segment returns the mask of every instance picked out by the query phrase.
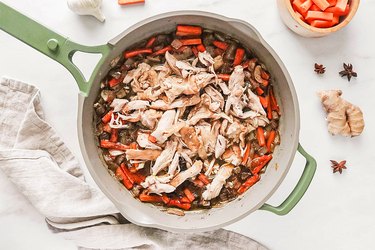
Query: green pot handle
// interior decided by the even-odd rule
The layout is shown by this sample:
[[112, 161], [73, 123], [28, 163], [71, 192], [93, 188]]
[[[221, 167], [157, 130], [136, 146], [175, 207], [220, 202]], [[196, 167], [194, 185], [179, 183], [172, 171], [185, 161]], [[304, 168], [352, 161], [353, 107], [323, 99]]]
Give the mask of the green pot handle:
[[306, 158], [306, 164], [303, 173], [296, 186], [291, 193], [282, 204], [276, 207], [268, 204], [264, 204], [260, 209], [272, 212], [278, 215], [285, 215], [291, 211], [294, 207], [300, 200], [306, 191], [310, 184], [313, 178], [314, 174], [316, 170], [317, 164], [314, 158], [305, 151], [299, 143], [298, 147], [298, 151]]
[[[95, 76], [112, 48], [108, 44], [97, 46], [85, 46], [71, 41], [66, 37], [60, 35], [54, 32], [33, 20], [15, 10], [0, 2], [0, 29], [4, 31], [41, 52], [64, 66], [72, 74], [76, 81], [82, 94], [87, 97]], [[103, 55], [94, 69], [90, 79], [86, 80], [79, 68], [73, 63], [72, 58], [75, 52], [79, 51], [89, 53], [98, 53]]]

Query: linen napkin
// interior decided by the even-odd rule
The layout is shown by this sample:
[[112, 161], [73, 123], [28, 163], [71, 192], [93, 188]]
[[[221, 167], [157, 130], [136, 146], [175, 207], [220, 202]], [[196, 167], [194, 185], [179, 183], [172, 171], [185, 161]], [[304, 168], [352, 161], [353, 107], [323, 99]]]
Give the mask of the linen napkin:
[[173, 233], [162, 230], [142, 227], [132, 224], [125, 219], [101, 191], [85, 182], [84, 177], [78, 162], [69, 150], [44, 119], [43, 111], [40, 101], [40, 92], [36, 87], [14, 80], [3, 78], [0, 82], [0, 168], [19, 190], [45, 218], [49, 228], [52, 232], [57, 233], [66, 239], [74, 241], [78, 248], [83, 249], [206, 249], [252, 249], [265, 250], [266, 248], [254, 240], [236, 233], [222, 229], [210, 232], [200, 233]]

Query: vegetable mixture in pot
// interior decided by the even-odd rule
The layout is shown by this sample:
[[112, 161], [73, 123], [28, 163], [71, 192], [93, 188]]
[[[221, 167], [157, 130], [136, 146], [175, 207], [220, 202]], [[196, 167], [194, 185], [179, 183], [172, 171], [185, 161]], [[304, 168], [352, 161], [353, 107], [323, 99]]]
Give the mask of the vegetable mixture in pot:
[[280, 143], [278, 128], [280, 112], [274, 93], [272, 85], [273, 80], [266, 68], [252, 53], [235, 39], [219, 32], [203, 29], [197, 26], [177, 25], [176, 31], [168, 34], [157, 34], [127, 50], [120, 56], [111, 62], [111, 70], [102, 82], [100, 92], [94, 107], [95, 111], [94, 120], [100, 150], [108, 168], [139, 201], [188, 210], [211, 207], [234, 199], [243, 193], [260, 180], [262, 173], [271, 159], [275, 146]]

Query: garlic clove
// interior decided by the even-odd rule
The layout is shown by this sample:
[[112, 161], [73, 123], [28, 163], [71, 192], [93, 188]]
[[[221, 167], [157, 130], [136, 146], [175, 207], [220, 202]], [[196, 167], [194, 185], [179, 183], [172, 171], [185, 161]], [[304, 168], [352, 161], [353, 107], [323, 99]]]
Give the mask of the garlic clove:
[[79, 15], [89, 15], [93, 16], [99, 20], [99, 21], [104, 22], [105, 18], [101, 11], [101, 8], [102, 0], [68, 0], [67, 3], [68, 7], [75, 13]]

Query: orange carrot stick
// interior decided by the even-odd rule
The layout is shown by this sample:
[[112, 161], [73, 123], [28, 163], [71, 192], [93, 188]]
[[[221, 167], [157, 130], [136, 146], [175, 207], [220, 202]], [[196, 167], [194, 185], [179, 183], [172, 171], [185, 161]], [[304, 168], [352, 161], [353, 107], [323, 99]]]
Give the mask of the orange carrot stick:
[[269, 94], [270, 96], [270, 103], [272, 111], [275, 111], [279, 113], [280, 110], [278, 105], [277, 102], [277, 101], [274, 95], [273, 89], [271, 86]]
[[127, 59], [141, 54], [150, 54], [152, 53], [152, 49], [148, 48], [143, 48], [145, 49], [137, 49], [129, 51], [127, 51], [124, 53], [124, 57]]
[[202, 34], [202, 28], [198, 26], [179, 25], [178, 25], [177, 26], [176, 31], [176, 35], [179, 36], [191, 36], [196, 35], [198, 36]]
[[196, 46], [198, 51], [201, 52], [207, 51], [206, 50], [206, 49], [203, 44], [200, 44]]
[[218, 48], [223, 49], [221, 50], [226, 50], [228, 48], [228, 44], [226, 43], [221, 41], [215, 40], [214, 42], [213, 40], [213, 45], [217, 47]]
[[343, 12], [344, 12], [347, 6], [348, 2], [348, 0], [337, 0], [337, 2], [335, 6], [340, 10]]
[[114, 87], [120, 83], [123, 79], [124, 78], [119, 77], [121, 78], [116, 79], [118, 78], [113, 78], [108, 81], [109, 88], [110, 86], [111, 88]]
[[191, 191], [187, 188], [186, 187], [183, 191], [186, 196], [189, 200], [190, 202], [194, 201], [195, 197]]
[[258, 87], [255, 89], [258, 95], [261, 95], [265, 92], [259, 87]]
[[315, 4], [323, 11], [330, 6], [329, 2], [326, 0], [312, 0], [314, 3]]
[[139, 200], [143, 202], [149, 202], [154, 203], [152, 202], [159, 203], [163, 202], [162, 196], [154, 195], [149, 195], [142, 193], [139, 196]]
[[168, 51], [169, 51], [173, 50], [172, 46], [169, 45], [157, 51], [152, 54], [153, 56], [162, 55], [166, 53]]
[[310, 8], [309, 10], [316, 11], [321, 11], [319, 7], [315, 4], [313, 4]]
[[246, 147], [243, 158], [242, 159], [242, 164], [245, 165], [249, 157], [251, 148], [251, 144], [249, 142], [248, 144], [247, 142]]
[[185, 210], [189, 210], [191, 208], [191, 204], [189, 203], [181, 203], [180, 200], [174, 199], [170, 199], [169, 203], [167, 204], [168, 206], [177, 207]]
[[157, 141], [156, 137], [155, 137], [150, 134], [148, 137], [148, 140], [153, 143], [156, 143]]
[[113, 110], [111, 110], [105, 114], [102, 118], [102, 122], [105, 124], [110, 122], [112, 114], [113, 114]]
[[202, 43], [202, 40], [199, 38], [193, 38], [191, 39], [182, 39], [179, 41], [183, 44], [181, 45], [198, 45]]
[[271, 130], [269, 134], [269, 137], [268, 137], [266, 145], [267, 145], [268, 152], [272, 151], [271, 150], [271, 145], [274, 141], [276, 135], [276, 131], [275, 130]]
[[147, 42], [145, 47], [148, 48], [152, 47], [152, 46], [156, 40], [156, 39], [155, 35], [154, 37], [151, 37]]
[[236, 191], [240, 194], [242, 194], [246, 191], [252, 186], [260, 180], [260, 177], [258, 175], [254, 175], [250, 177], [240, 186], [240, 188]]
[[257, 138], [259, 146], [261, 146], [261, 147], [265, 145], [265, 140], [264, 131], [262, 127], [257, 127]]
[[133, 188], [133, 184], [128, 178], [122, 170], [121, 167], [118, 167], [116, 170], [116, 176], [120, 178], [122, 181], [124, 186], [129, 190]]
[[236, 66], [240, 64], [241, 64], [242, 61], [245, 54], [245, 50], [241, 48], [237, 48], [235, 55], [234, 62], [233, 60], [233, 65]]
[[180, 202], [183, 203], [191, 203], [191, 201], [185, 196], [181, 198], [180, 197]]
[[201, 188], [205, 186], [205, 185], [202, 181], [197, 178], [193, 181], [192, 181], [194, 185]]
[[344, 16], [348, 15], [350, 10], [350, 6], [348, 5], [347, 5], [345, 10], [343, 11], [337, 7], [336, 6], [330, 7], [325, 10], [325, 12], [329, 12], [334, 14], [335, 15]]
[[201, 173], [198, 175], [198, 179], [200, 180], [206, 185], [210, 183], [210, 181], [207, 177], [207, 176]]
[[272, 157], [271, 153], [270, 155], [265, 155], [255, 158], [254, 159], [251, 163], [251, 167], [252, 171], [251, 171], [253, 175], [257, 175], [266, 165], [272, 158]]
[[329, 13], [318, 11], [308, 11], [306, 17], [304, 18], [308, 21], [319, 20], [332, 21], [333, 19], [333, 13]]
[[269, 102], [268, 101], [269, 97], [268, 99], [268, 96], [264, 97], [262, 96], [258, 96], [261, 103], [263, 107], [263, 108], [267, 108]]
[[269, 101], [270, 99], [269, 95], [265, 98], [267, 98], [267, 104], [268, 102], [267, 109], [267, 117], [270, 121], [273, 117], [272, 114], [272, 109]]

